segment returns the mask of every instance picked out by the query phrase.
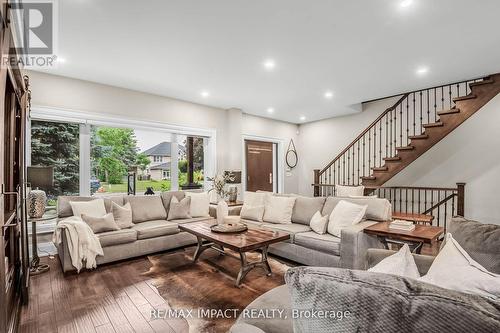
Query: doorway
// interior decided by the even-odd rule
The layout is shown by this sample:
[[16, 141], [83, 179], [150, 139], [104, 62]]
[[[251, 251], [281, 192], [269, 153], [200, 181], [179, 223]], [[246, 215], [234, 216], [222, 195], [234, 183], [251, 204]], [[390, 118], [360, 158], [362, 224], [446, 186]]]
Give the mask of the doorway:
[[276, 192], [277, 186], [276, 158], [277, 154], [276, 143], [270, 142], [250, 140], [245, 140], [246, 179], [246, 191], [263, 191]]

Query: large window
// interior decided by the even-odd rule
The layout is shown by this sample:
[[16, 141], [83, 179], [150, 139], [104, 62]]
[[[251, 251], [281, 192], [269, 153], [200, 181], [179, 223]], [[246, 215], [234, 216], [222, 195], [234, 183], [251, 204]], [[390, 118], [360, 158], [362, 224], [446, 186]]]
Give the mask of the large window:
[[79, 148], [79, 137], [80, 125], [69, 123], [63, 123], [44, 121], [31, 121], [31, 165], [38, 166], [54, 166], [54, 186], [49, 189], [44, 189], [48, 195], [49, 205], [55, 205], [57, 196], [62, 195], [79, 195]]
[[[192, 137], [180, 136], [179, 153], [179, 187], [184, 188], [202, 187], [204, 183], [204, 139], [200, 137]], [[192, 163], [190, 166], [190, 158], [192, 158]]]

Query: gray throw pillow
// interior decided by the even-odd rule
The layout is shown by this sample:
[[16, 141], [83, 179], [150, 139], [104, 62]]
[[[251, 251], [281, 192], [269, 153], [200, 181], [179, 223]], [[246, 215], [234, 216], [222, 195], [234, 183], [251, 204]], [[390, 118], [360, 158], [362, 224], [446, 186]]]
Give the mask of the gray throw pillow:
[[120, 230], [114, 219], [113, 213], [109, 213], [101, 217], [95, 217], [84, 214], [81, 215], [82, 220], [89, 225], [92, 230], [95, 234], [104, 232], [109, 231], [115, 231]]
[[124, 229], [133, 227], [134, 225], [132, 221], [132, 209], [130, 203], [128, 203], [123, 206], [118, 205], [114, 202], [112, 202], [112, 213], [114, 217], [116, 223], [120, 229]]
[[312, 218], [315, 213], [319, 211], [321, 212], [323, 208], [326, 198], [324, 197], [309, 197], [297, 196], [294, 207], [291, 221], [294, 223], [298, 223], [306, 225], [309, 225]]
[[165, 191], [167, 192], [162, 192], [160, 196], [161, 196], [162, 201], [167, 214], [168, 216], [170, 205], [171, 200], [174, 196], [179, 200], [177, 201], [181, 201], [184, 197], [185, 199], [185, 192], [183, 191]]
[[175, 196], [173, 196], [170, 203], [169, 212], [167, 220], [186, 219], [187, 219], [191, 218], [190, 213], [190, 211], [191, 197], [186, 197], [183, 199], [179, 201]]

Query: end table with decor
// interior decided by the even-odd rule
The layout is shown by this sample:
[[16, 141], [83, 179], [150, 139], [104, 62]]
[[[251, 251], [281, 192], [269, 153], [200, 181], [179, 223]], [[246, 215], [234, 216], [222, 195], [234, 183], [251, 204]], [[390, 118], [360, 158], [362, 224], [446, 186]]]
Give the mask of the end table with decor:
[[32, 239], [32, 259], [30, 263], [30, 275], [37, 275], [46, 272], [50, 269], [50, 266], [46, 264], [40, 264], [40, 259], [38, 254], [37, 233], [36, 228], [38, 223], [51, 220], [57, 218], [57, 214], [55, 210], [51, 209], [45, 211], [44, 216], [37, 218], [28, 218], [28, 222], [32, 222], [32, 231], [31, 235]]

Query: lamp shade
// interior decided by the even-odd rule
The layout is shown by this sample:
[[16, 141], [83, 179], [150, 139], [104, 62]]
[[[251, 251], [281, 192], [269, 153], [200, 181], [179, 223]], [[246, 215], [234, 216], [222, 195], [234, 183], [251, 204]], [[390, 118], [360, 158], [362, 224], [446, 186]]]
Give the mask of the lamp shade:
[[227, 181], [228, 184], [241, 184], [241, 176], [242, 172], [240, 171], [224, 171], [225, 176], [226, 175], [231, 174], [233, 178], [235, 179], [231, 181]]
[[31, 184], [31, 188], [36, 188], [47, 189], [53, 187], [54, 179], [54, 167], [38, 166], [28, 166], [27, 169], [27, 182]]

